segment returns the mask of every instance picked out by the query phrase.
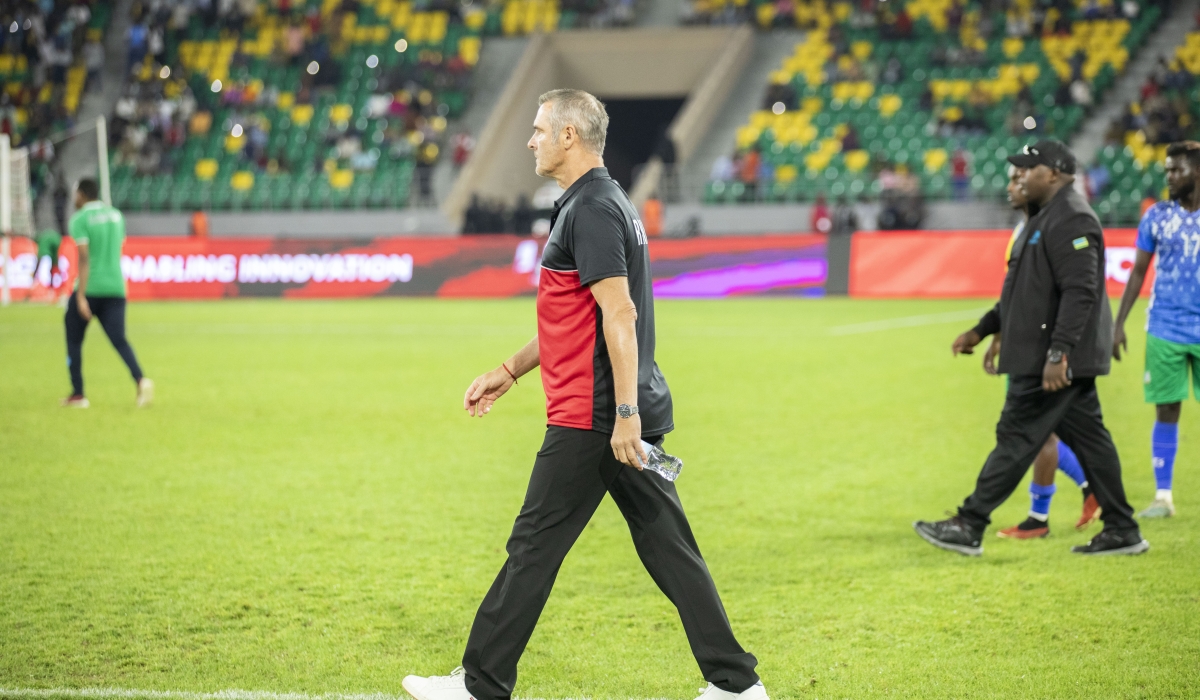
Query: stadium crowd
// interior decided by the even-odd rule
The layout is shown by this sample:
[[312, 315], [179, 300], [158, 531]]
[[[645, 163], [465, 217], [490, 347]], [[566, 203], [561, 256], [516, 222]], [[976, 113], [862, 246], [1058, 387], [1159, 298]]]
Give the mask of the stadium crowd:
[[15, 147], [30, 147], [32, 193], [35, 198], [49, 183], [57, 153], [54, 135], [74, 126], [74, 118], [85, 90], [98, 88], [100, 71], [104, 61], [103, 34], [111, 13], [110, 5], [100, 0], [78, 0], [62, 2], [24, 0], [19, 2], [5, 2], [0, 10], [0, 80], [5, 84], [0, 96], [0, 133], [8, 135]]

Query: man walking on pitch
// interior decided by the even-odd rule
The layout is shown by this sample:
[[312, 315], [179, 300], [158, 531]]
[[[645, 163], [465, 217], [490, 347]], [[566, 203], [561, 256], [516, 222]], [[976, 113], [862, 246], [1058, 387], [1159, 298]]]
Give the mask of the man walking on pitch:
[[515, 686], [518, 662], [549, 596], [560, 565], [607, 492], [628, 522], [637, 552], [654, 581], [677, 608], [694, 655], [709, 686], [700, 697], [704, 700], [766, 700], [766, 693], [754, 669], [758, 661], [737, 643], [709, 572], [697, 546], [673, 483], [641, 467], [646, 458], [642, 440], [658, 446], [673, 427], [671, 394], [655, 360], [654, 310], [646, 235], [632, 203], [604, 167], [602, 158], [608, 121], [604, 107], [593, 95], [577, 90], [554, 90], [542, 96], [528, 147], [534, 151], [537, 175], [554, 178], [565, 192], [556, 203], [543, 258], [537, 301], [538, 335], [497, 368], [474, 379], [463, 400], [471, 416], [483, 416], [526, 373], [540, 366], [547, 406], [547, 433], [536, 459], [524, 503], [507, 544], [508, 557], [475, 616], [460, 668], [448, 677], [405, 677], [403, 687], [418, 700], [508, 700]]
[[975, 490], [951, 518], [935, 522], [917, 521], [913, 527], [924, 540], [944, 549], [978, 557], [991, 512], [1009, 497], [1050, 434], [1055, 433], [1074, 450], [1101, 507], [1104, 529], [1087, 544], [1071, 548], [1080, 554], [1136, 554], [1148, 551], [1125, 497], [1118, 454], [1103, 421], [1094, 379], [1109, 372], [1113, 323], [1106, 293], [1103, 232], [1094, 213], [1073, 187], [1076, 160], [1068, 148], [1058, 140], [1044, 140], [1009, 158], [1010, 163], [1026, 170], [1021, 179], [1022, 193], [1038, 210], [1014, 242], [1000, 301], [973, 329], [956, 338], [953, 352], [969, 352], [986, 336], [1002, 331], [1004, 343], [998, 370], [1011, 376], [1005, 405], [996, 429], [997, 441], [978, 478]]
[[1156, 405], [1156, 421], [1152, 434], [1152, 460], [1157, 488], [1155, 499], [1139, 516], [1145, 518], [1171, 517], [1175, 512], [1172, 495], [1173, 470], [1178, 444], [1178, 426], [1182, 402], [1188, 397], [1188, 373], [1190, 367], [1196, 396], [1200, 400], [1200, 181], [1200, 142], [1186, 141], [1168, 146], [1165, 164], [1170, 201], [1155, 203], [1143, 217], [1138, 229], [1136, 259], [1123, 295], [1114, 330], [1113, 356], [1119, 360], [1127, 342], [1124, 325], [1139, 295], [1153, 255], [1158, 255], [1157, 273], [1148, 315], [1144, 386], [1145, 401]]
[[[1034, 459], [1033, 474], [1030, 485], [1031, 507], [1027, 518], [1017, 525], [997, 531], [998, 537], [1016, 539], [1031, 539], [1049, 536], [1049, 511], [1052, 498], [1056, 490], [1054, 480], [1056, 469], [1062, 471], [1083, 490], [1083, 509], [1075, 528], [1084, 529], [1099, 517], [1099, 507], [1073, 451], [1052, 433]], [[1020, 211], [1026, 216], [1015, 227], [1006, 249], [1005, 260], [1007, 265], [1014, 245], [1028, 220], [1037, 213], [1037, 207], [1028, 203], [1020, 183], [1025, 169], [1010, 164], [1007, 194], [1010, 205], [1014, 210]], [[995, 333], [984, 357], [984, 371], [991, 375], [997, 375], [996, 360], [1001, 348], [1001, 334]]]
[[122, 246], [125, 236], [124, 218], [118, 210], [99, 200], [97, 182], [92, 179], [82, 179], [76, 187], [74, 212], [67, 227], [78, 248], [77, 288], [69, 300], [65, 318], [68, 364], [73, 390], [72, 395], [62, 401], [63, 406], [85, 408], [90, 404], [84, 394], [82, 371], [82, 346], [87, 326], [93, 316], [98, 319], [113, 346], [129, 368], [137, 387], [137, 406], [146, 406], [152, 401], [154, 384], [143, 375], [133, 350], [125, 336], [126, 287], [120, 264]]

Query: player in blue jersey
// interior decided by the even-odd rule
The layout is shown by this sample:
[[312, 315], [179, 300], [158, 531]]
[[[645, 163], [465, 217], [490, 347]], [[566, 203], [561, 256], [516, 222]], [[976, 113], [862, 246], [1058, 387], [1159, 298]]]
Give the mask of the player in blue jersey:
[[1146, 402], [1156, 404], [1156, 421], [1152, 434], [1152, 461], [1157, 487], [1154, 501], [1138, 516], [1144, 518], [1169, 517], [1176, 513], [1172, 497], [1172, 478], [1178, 443], [1178, 425], [1182, 403], [1188, 396], [1189, 368], [1196, 398], [1200, 400], [1200, 142], [1186, 141], [1168, 146], [1165, 167], [1170, 200], [1154, 204], [1142, 218], [1138, 231], [1136, 259], [1123, 295], [1114, 330], [1114, 357], [1119, 360], [1127, 345], [1124, 324], [1140, 292], [1152, 257], [1158, 255], [1157, 272], [1148, 313], [1144, 390]]

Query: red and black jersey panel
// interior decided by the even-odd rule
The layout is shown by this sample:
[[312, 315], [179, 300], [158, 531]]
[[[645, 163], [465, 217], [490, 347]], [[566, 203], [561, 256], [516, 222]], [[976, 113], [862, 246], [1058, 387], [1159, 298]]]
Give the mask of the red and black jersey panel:
[[537, 300], [538, 334], [542, 379], [547, 401], [548, 424], [591, 430], [593, 426], [593, 412], [595, 377], [594, 357], [596, 352], [598, 308], [589, 288], [580, 285], [578, 271], [560, 271], [543, 268], [541, 272]]
[[662, 435], [673, 429], [672, 401], [667, 384], [655, 362], [654, 306], [646, 235], [636, 211], [623, 190], [603, 168], [595, 168], [575, 182], [556, 203], [549, 238], [544, 249], [537, 304], [541, 369], [546, 393], [548, 424], [610, 432], [614, 429], [616, 404], [612, 367], [603, 333], [603, 315], [591, 292], [590, 285], [606, 278], [626, 277], [637, 313], [636, 332], [638, 347], [638, 404], [644, 436]]

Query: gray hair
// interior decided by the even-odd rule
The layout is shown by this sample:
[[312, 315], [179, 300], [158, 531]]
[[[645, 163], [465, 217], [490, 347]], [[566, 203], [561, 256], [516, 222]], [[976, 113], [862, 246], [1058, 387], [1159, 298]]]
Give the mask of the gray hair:
[[590, 93], [575, 89], [554, 89], [539, 96], [539, 106], [552, 102], [549, 116], [552, 132], [555, 137], [568, 125], [574, 126], [583, 146], [589, 151], [597, 155], [603, 155], [609, 118], [602, 102]]

